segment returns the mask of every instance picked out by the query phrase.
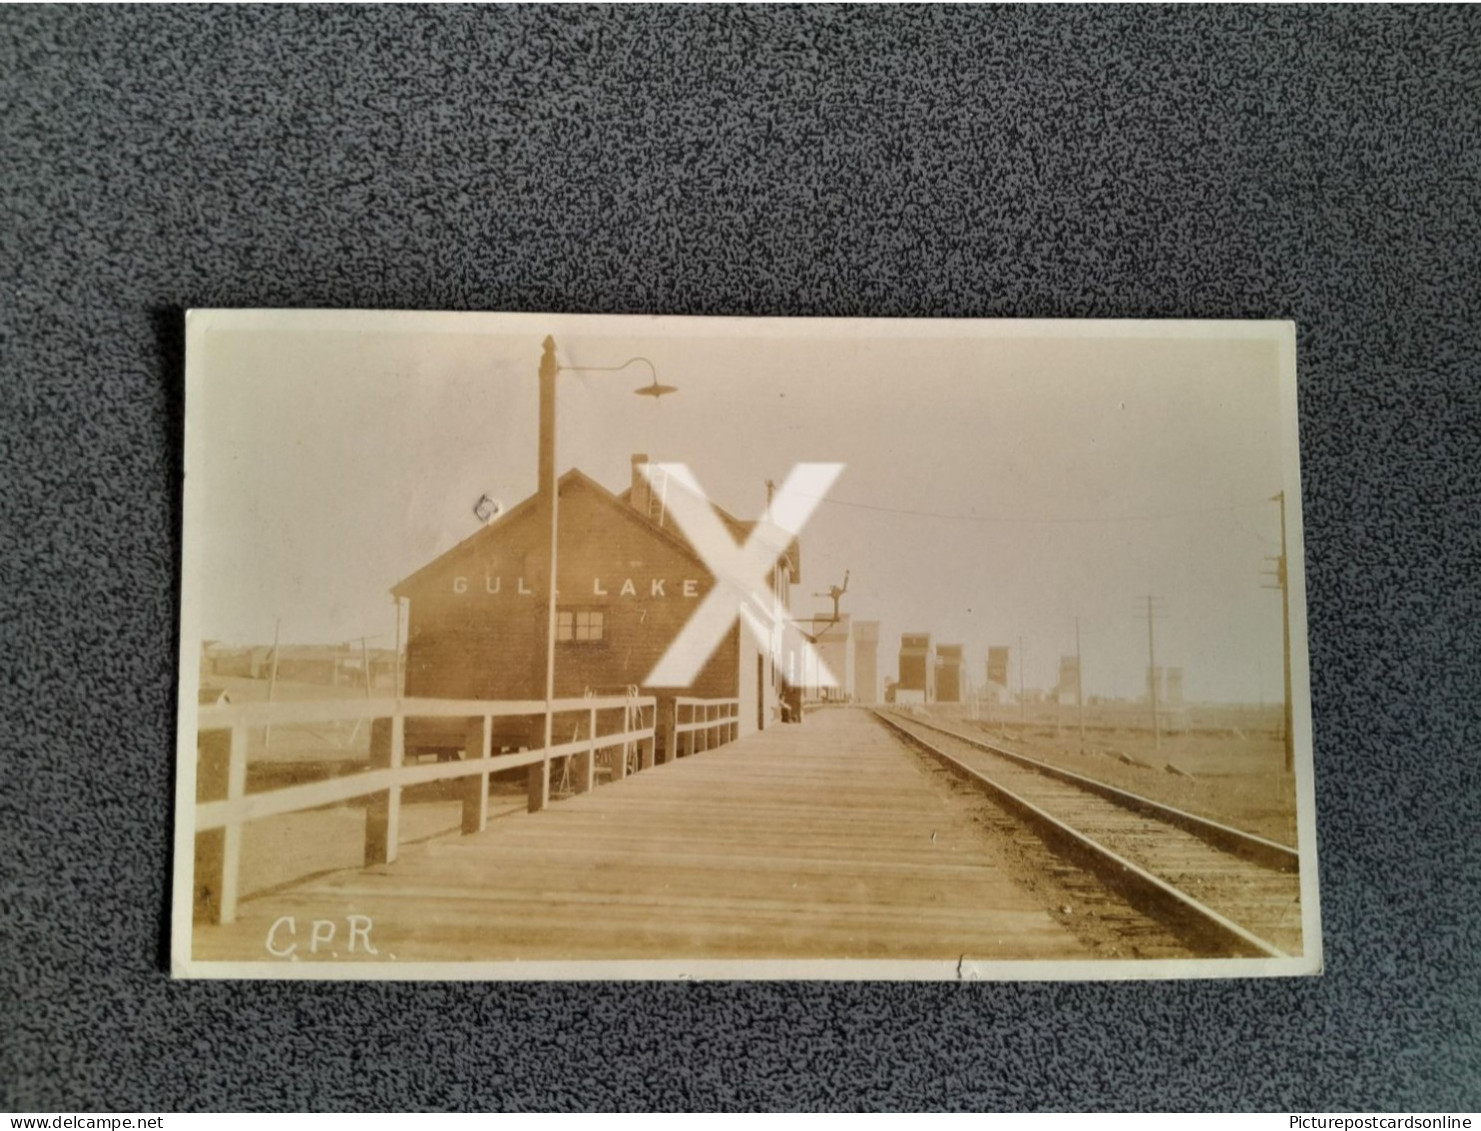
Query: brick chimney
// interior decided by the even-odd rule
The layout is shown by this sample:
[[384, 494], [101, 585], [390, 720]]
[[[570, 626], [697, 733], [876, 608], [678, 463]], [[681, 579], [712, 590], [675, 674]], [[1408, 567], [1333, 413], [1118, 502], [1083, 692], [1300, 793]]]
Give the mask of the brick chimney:
[[645, 516], [649, 515], [651, 503], [651, 487], [645, 471], [650, 458], [645, 454], [634, 454], [631, 458], [631, 483], [630, 502], [633, 507]]

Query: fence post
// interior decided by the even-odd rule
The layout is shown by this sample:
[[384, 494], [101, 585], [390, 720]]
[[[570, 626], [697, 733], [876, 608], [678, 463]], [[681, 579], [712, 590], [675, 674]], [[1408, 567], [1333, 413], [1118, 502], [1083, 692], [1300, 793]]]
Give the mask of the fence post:
[[588, 748], [585, 752], [573, 755], [573, 793], [580, 794], [590, 791], [594, 787], [595, 755], [597, 748], [597, 737], [598, 715], [597, 709], [593, 706], [589, 712]]
[[[233, 821], [221, 828], [198, 833], [194, 839], [193, 920], [199, 923], [229, 923], [235, 920], [242, 832], [242, 824]], [[198, 741], [197, 801], [236, 800], [245, 795], [247, 728], [244, 724], [233, 725], [228, 735], [218, 731], [202, 733]]]
[[[658, 729], [658, 717], [657, 704], [655, 700], [653, 722], [653, 732], [649, 737], [639, 740], [639, 770], [645, 770], [650, 769], [654, 766], [656, 758], [656, 748]], [[642, 729], [642, 722], [645, 709], [640, 707], [638, 711], [639, 728]]]
[[[489, 771], [485, 767], [481, 772], [467, 776], [463, 781], [462, 833], [467, 834], [483, 831], [487, 825], [489, 781]], [[469, 720], [465, 745], [465, 757], [471, 760], [476, 757], [486, 761], [491, 755], [491, 717], [485, 716]]]
[[[239, 889], [239, 873], [243, 828], [240, 820], [231, 820], [224, 828], [222, 863], [221, 904], [221, 923], [235, 922]], [[244, 724], [232, 727], [229, 757], [227, 798], [230, 803], [245, 797], [248, 730]]]
[[[397, 858], [401, 786], [393, 783], [388, 789], [369, 795], [366, 818], [365, 865], [388, 864]], [[371, 764], [373, 768], [399, 769], [404, 762], [405, 718], [401, 713], [392, 716], [389, 747], [381, 752], [372, 742]]]
[[[527, 811], [532, 813], [541, 811], [549, 805], [551, 766], [549, 748], [541, 748], [542, 760], [529, 766], [527, 780]], [[552, 743], [554, 740], [554, 728], [552, 727]]]
[[664, 739], [664, 763], [672, 763], [677, 759], [679, 738], [677, 730], [678, 714], [677, 699], [661, 700], [661, 727]]
[[[612, 770], [612, 782], [625, 779], [628, 771], [627, 763], [629, 746], [636, 740], [626, 739], [619, 746], [611, 748]], [[636, 729], [641, 726], [641, 708], [634, 709], [629, 706], [624, 708], [623, 717], [623, 732], [627, 733], [630, 729]]]

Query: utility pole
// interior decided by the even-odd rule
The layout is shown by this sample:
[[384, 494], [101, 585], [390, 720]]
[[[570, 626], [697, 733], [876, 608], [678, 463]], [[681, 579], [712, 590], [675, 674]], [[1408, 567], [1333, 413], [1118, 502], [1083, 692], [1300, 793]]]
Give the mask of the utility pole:
[[545, 664], [544, 683], [543, 762], [538, 766], [532, 766], [529, 784], [531, 812], [543, 809], [548, 802], [550, 763], [550, 751], [553, 745], [553, 720], [555, 692], [555, 666], [557, 619], [558, 485], [556, 469], [556, 383], [559, 369], [553, 337], [547, 336], [543, 342], [539, 371], [539, 423], [537, 509], [548, 529], [548, 552], [546, 556]]
[[1079, 736], [1079, 748], [1082, 755], [1085, 751], [1084, 715], [1083, 678], [1083, 661], [1081, 647], [1080, 619], [1077, 615], [1075, 619], [1076, 649], [1076, 677], [1077, 709]]
[[1294, 747], [1289, 598], [1285, 492], [1282, 490], [1268, 500], [1280, 504], [1281, 554], [1275, 561], [1274, 584], [1263, 587], [1269, 589], [1279, 589], [1282, 597], [1284, 711], [1283, 716], [1284, 763], [1286, 772], [1294, 772], [1295, 752]]
[[[281, 617], [275, 621], [274, 643], [272, 653], [272, 661], [267, 692], [267, 699], [269, 703], [273, 702], [278, 672], [281, 628]], [[271, 718], [269, 714], [264, 733], [264, 750], [271, 750], [272, 732]]]
[[1020, 740], [1026, 732], [1026, 701], [1024, 687], [1024, 673], [1026, 653], [1024, 647], [1024, 638], [1020, 635], [1019, 640], [1020, 728]]
[[1160, 727], [1158, 693], [1158, 675], [1155, 660], [1155, 645], [1153, 597], [1148, 595], [1146, 601], [1149, 653], [1148, 684], [1154, 734], [1154, 748], [1160, 750]]
[[402, 636], [401, 598], [395, 597], [393, 601], [395, 612], [396, 627], [395, 638], [395, 660], [393, 693], [395, 698], [400, 699], [403, 693]]
[[[372, 699], [371, 663], [368, 653], [368, 639], [365, 635], [360, 638], [362, 658], [362, 666], [364, 679], [365, 697], [367, 701]], [[349, 741], [353, 744], [357, 738], [360, 727], [363, 720], [356, 719]]]

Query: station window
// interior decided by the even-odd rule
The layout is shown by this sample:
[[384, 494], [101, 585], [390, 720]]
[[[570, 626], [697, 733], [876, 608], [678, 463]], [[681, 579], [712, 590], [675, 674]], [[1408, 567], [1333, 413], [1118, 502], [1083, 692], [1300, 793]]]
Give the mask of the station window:
[[557, 641], [562, 642], [588, 642], [601, 641], [604, 637], [604, 612], [595, 610], [557, 610]]

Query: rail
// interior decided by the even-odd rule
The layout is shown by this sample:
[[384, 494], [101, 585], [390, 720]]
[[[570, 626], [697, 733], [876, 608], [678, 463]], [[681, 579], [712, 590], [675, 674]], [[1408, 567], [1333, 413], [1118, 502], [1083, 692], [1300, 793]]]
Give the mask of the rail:
[[946, 735], [1055, 779], [1096, 794], [1125, 808], [1142, 813], [1182, 829], [1225, 851], [1278, 871], [1299, 872], [1300, 852], [1291, 847], [1116, 787], [1106, 783], [1010, 750], [921, 717], [910, 716], [911, 723]]
[[976, 782], [1050, 841], [1110, 884], [1169, 924], [1215, 942], [1220, 952], [1235, 956], [1282, 958], [1291, 956], [1178, 887], [1104, 845], [925, 739], [909, 727], [917, 726], [960, 739], [971, 746], [986, 746], [915, 719], [906, 720], [877, 709], [873, 714], [884, 725], [916, 744], [954, 773]]
[[[623, 754], [611, 760], [614, 780], [625, 776], [629, 744], [637, 744], [639, 770], [653, 766], [656, 757], [657, 699], [619, 696], [556, 700], [551, 713], [578, 716], [575, 739], [567, 742], [505, 754], [492, 753], [494, 719], [544, 716], [545, 701], [505, 701], [398, 699], [226, 704], [200, 708], [197, 733], [228, 731], [223, 797], [198, 799], [195, 812], [196, 850], [195, 894], [198, 917], [225, 924], [236, 919], [243, 827], [251, 821], [368, 796], [364, 859], [367, 865], [396, 860], [402, 791], [411, 786], [464, 778], [462, 832], [483, 831], [488, 819], [489, 775], [528, 766], [528, 805], [535, 812], [550, 803], [551, 762], [570, 758], [572, 790], [580, 794], [594, 787], [596, 753], [621, 746]], [[256, 793], [246, 792], [249, 731], [271, 725], [384, 719], [389, 720], [389, 743], [372, 744], [368, 769], [349, 775]], [[405, 764], [407, 719], [464, 719], [464, 759], [430, 764]], [[602, 713], [622, 711], [622, 728], [601, 733]], [[679, 700], [686, 705], [709, 701]]]

